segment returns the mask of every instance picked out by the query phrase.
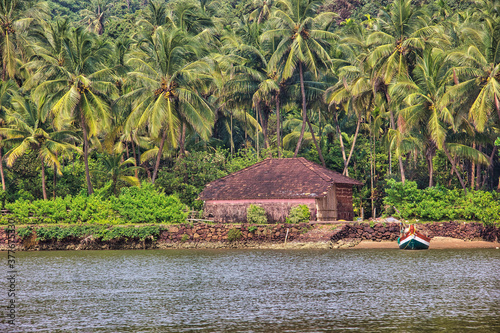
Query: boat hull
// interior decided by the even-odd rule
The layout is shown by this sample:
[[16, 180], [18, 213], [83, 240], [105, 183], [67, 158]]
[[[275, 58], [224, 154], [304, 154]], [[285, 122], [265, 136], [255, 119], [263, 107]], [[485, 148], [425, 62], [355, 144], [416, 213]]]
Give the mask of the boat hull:
[[430, 238], [427, 237], [416, 231], [412, 224], [409, 231], [404, 234], [403, 236], [398, 239], [398, 244], [400, 249], [417, 250], [428, 249], [430, 245]]

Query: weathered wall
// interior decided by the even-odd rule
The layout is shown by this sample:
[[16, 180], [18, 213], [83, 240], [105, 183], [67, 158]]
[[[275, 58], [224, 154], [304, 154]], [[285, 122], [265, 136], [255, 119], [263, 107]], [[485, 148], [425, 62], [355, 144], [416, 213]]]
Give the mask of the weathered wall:
[[336, 187], [337, 209], [338, 211], [338, 220], [354, 221], [354, 215], [352, 201], [352, 185], [347, 185], [337, 184]]
[[265, 209], [267, 217], [269, 223], [284, 223], [292, 207], [302, 204], [304, 204], [308, 206], [311, 212], [311, 220], [316, 220], [316, 210], [315, 199], [310, 199], [278, 199], [246, 200], [221, 200], [205, 201], [204, 206], [204, 216], [208, 219], [212, 219], [216, 222], [231, 223], [239, 223], [247, 221], [247, 209], [251, 203], [252, 204], [261, 206]]
[[[101, 241], [90, 236], [83, 238], [69, 238], [62, 240], [57, 240], [37, 241], [35, 233], [27, 239], [22, 241], [19, 237], [15, 236], [15, 250], [86, 250], [109, 249], [138, 249], [161, 248], [173, 247], [184, 244], [186, 245], [200, 243], [214, 243], [229, 244], [230, 241], [235, 242], [283, 243], [286, 237], [287, 241], [295, 240], [314, 227], [307, 223], [291, 224], [257, 225], [243, 224], [214, 224], [196, 223], [190, 224], [172, 225], [161, 231], [157, 240], [146, 239], [144, 242], [137, 239], [114, 239], [107, 241]], [[0, 250], [7, 250], [7, 235], [4, 228], [0, 228]], [[232, 240], [228, 240], [228, 235], [231, 229], [235, 229], [241, 232], [240, 237]]]
[[336, 194], [336, 186], [334, 183], [328, 190], [326, 196], [316, 199], [317, 209], [318, 213], [317, 214], [317, 221], [334, 221], [338, 220], [338, 214]]
[[[235, 244], [250, 244], [283, 243], [286, 237], [288, 242], [323, 242], [328, 241], [335, 242], [348, 239], [379, 240], [390, 240], [395, 241], [399, 236], [400, 226], [396, 223], [376, 224], [372, 226], [366, 223], [358, 224], [348, 224], [341, 226], [303, 223], [297, 224], [254, 225], [244, 224], [210, 224], [199, 223], [191, 225], [186, 224], [167, 226], [165, 230], [162, 230], [157, 240], [148, 239], [144, 241], [136, 239], [115, 239], [103, 242], [90, 236], [83, 238], [70, 238], [62, 240], [37, 241], [35, 235], [22, 241], [16, 236], [15, 245], [15, 250], [82, 250], [105, 249], [139, 249], [181, 247], [207, 247], [207, 244], [214, 244], [218, 247], [231, 247]], [[439, 236], [470, 240], [500, 241], [500, 228], [490, 226], [486, 227], [479, 223], [467, 223], [446, 222], [440, 223], [419, 224], [417, 229], [431, 238]], [[7, 250], [7, 235], [4, 228], [0, 228], [0, 250]], [[240, 237], [232, 242], [227, 238], [231, 228], [241, 231]], [[327, 234], [317, 233], [322, 230], [328, 230]]]
[[241, 231], [241, 238], [237, 241], [254, 241], [277, 242], [284, 242], [285, 238], [289, 241], [293, 241], [302, 234], [311, 229], [310, 225], [305, 223], [295, 224], [255, 225], [253, 229], [250, 224], [233, 225], [225, 224], [209, 225], [200, 223], [192, 225], [187, 224], [169, 227], [167, 231], [163, 231], [160, 235], [158, 241], [166, 243], [185, 242], [198, 242], [202, 241], [215, 242], [228, 242], [228, 234], [231, 229], [236, 229]]
[[[449, 237], [467, 240], [471, 240], [500, 241], [500, 228], [491, 226], [484, 226], [480, 223], [468, 223], [444, 222], [442, 223], [429, 223], [417, 225], [417, 230], [429, 237]], [[369, 224], [364, 223], [360, 224], [348, 224], [336, 230], [331, 237], [332, 242], [344, 239], [382, 240], [397, 240], [400, 232], [400, 225], [396, 223], [375, 224], [372, 228]]]

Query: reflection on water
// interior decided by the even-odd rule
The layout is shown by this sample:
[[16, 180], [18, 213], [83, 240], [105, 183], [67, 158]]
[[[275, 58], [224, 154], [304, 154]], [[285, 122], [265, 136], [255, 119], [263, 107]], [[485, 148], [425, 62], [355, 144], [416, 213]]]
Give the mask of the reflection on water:
[[500, 251], [492, 249], [475, 250], [431, 250], [427, 251], [361, 250], [334, 251], [322, 250], [196, 250], [33, 252], [18, 254], [20, 276], [18, 283], [20, 291], [17, 329], [21, 331], [98, 332], [178, 332], [186, 331], [217, 332], [316, 332], [320, 331], [419, 332], [449, 331], [500, 332]]

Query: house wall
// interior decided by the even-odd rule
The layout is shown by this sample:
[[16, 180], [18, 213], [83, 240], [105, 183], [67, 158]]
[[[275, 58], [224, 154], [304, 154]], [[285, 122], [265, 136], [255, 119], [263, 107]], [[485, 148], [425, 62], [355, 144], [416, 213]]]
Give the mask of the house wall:
[[352, 200], [352, 185], [342, 185], [338, 184], [336, 190], [337, 205], [338, 215], [338, 220], [354, 221], [354, 216]]
[[268, 199], [236, 200], [207, 200], [204, 204], [204, 216], [208, 219], [212, 219], [217, 222], [232, 223], [247, 222], [247, 209], [250, 204], [259, 205], [265, 209], [269, 223], [279, 222], [285, 222], [291, 208], [297, 205], [304, 204], [308, 206], [311, 212], [311, 220], [316, 220], [316, 204], [314, 198], [306, 198], [304, 199]]
[[318, 221], [334, 221], [338, 219], [337, 201], [336, 196], [336, 185], [334, 184], [329, 188], [325, 197], [318, 198], [316, 199], [317, 211], [318, 211], [317, 216]]
[[334, 184], [329, 189], [326, 196], [321, 198], [316, 199], [318, 221], [332, 221], [341, 220], [352, 221], [354, 218], [352, 203], [352, 187], [349, 185]]

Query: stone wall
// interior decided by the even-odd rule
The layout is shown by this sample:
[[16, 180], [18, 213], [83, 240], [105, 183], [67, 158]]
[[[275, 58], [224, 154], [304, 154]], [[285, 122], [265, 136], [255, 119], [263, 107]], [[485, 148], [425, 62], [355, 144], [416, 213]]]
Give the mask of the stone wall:
[[[91, 236], [80, 238], [71, 238], [60, 240], [37, 241], [34, 234], [23, 241], [16, 237], [15, 244], [15, 250], [80, 250], [103, 249], [141, 249], [187, 247], [210, 247], [214, 244], [218, 247], [244, 247], [248, 244], [283, 244], [286, 238], [288, 242], [331, 242], [335, 243], [342, 240], [354, 240], [394, 241], [399, 237], [400, 227], [399, 223], [379, 223], [372, 226], [368, 223], [339, 225], [333, 225], [302, 223], [298, 224], [275, 224], [261, 225], [239, 224], [213, 224], [197, 223], [166, 226], [161, 232], [157, 240], [147, 239], [143, 241], [136, 239], [114, 239], [104, 242]], [[431, 238], [439, 236], [470, 240], [500, 241], [500, 227], [484, 226], [480, 223], [468, 223], [444, 222], [438, 223], [418, 224], [417, 229]], [[0, 250], [7, 250], [7, 234], [5, 228], [0, 228]], [[230, 232], [238, 234], [236, 239], [230, 239]]]
[[[468, 223], [445, 222], [441, 223], [429, 223], [417, 225], [417, 230], [430, 238], [437, 237], [449, 237], [467, 240], [475, 240], [496, 241], [500, 241], [500, 228], [491, 226], [484, 226], [480, 223]], [[360, 224], [347, 224], [335, 231], [330, 240], [337, 241], [344, 239], [379, 240], [397, 240], [400, 234], [400, 223], [378, 223], [372, 226], [365, 223]]]
[[[62, 240], [56, 240], [38, 241], [35, 234], [22, 241], [19, 237], [15, 238], [16, 250], [86, 250], [109, 249], [141, 249], [175, 247], [175, 245], [186, 245], [200, 243], [222, 243], [220, 244], [255, 242], [266, 243], [282, 243], [286, 240], [292, 241], [313, 228], [309, 223], [291, 224], [255, 225], [245, 224], [215, 224], [195, 223], [166, 226], [161, 232], [157, 240], [147, 239], [143, 242], [138, 239], [114, 239], [104, 242], [91, 236], [80, 238], [70, 238]], [[4, 228], [0, 228], [0, 250], [7, 250], [7, 234]], [[231, 229], [239, 230], [238, 237], [232, 240], [228, 239]]]
[[190, 224], [178, 225], [169, 227], [168, 230], [162, 231], [158, 241], [167, 243], [184, 242], [228, 242], [228, 234], [232, 228], [241, 231], [241, 237], [236, 241], [252, 241], [275, 242], [284, 242], [286, 237], [288, 241], [292, 241], [297, 238], [302, 234], [310, 230], [311, 226], [305, 223], [293, 224], [257, 225], [243, 224], [239, 225], [219, 224], [213, 225], [198, 223], [200, 224], [188, 225]]

